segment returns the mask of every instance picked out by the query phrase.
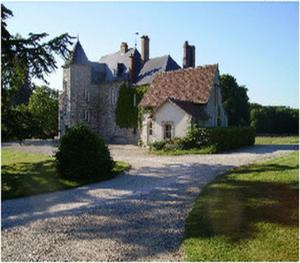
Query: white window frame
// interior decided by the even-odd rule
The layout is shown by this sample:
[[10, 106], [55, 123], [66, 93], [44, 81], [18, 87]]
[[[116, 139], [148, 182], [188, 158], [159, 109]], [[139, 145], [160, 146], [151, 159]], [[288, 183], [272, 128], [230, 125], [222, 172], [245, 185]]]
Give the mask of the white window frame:
[[[173, 139], [175, 134], [175, 127], [173, 122], [171, 121], [165, 121], [167, 122], [162, 122], [162, 131], [163, 139], [165, 140], [169, 139]], [[171, 135], [170, 133], [171, 137], [170, 138], [166, 138], [166, 132], [165, 134], [166, 130], [165, 129], [166, 125], [170, 125], [171, 129]]]

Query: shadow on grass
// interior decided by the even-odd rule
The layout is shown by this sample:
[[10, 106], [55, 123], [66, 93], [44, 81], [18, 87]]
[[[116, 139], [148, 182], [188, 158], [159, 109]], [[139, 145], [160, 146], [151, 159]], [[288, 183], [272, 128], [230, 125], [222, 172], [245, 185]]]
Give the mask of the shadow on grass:
[[114, 168], [111, 174], [99, 178], [70, 180], [62, 178], [58, 176], [55, 167], [55, 160], [47, 160], [33, 163], [26, 162], [18, 163], [11, 165], [2, 165], [2, 176], [1, 180], [2, 186], [2, 200], [28, 196], [50, 192], [66, 189], [110, 179], [127, 169], [119, 164]]
[[225, 236], [230, 242], [239, 242], [244, 239], [248, 239], [254, 237], [257, 231], [255, 223], [270, 223], [288, 226], [297, 227], [299, 222], [298, 209], [299, 202], [298, 193], [298, 182], [292, 181], [291, 185], [285, 183], [275, 182], [268, 182], [250, 179], [250, 180], [241, 178], [249, 173], [274, 171], [275, 172], [285, 171], [298, 168], [300, 166], [290, 166], [275, 164], [262, 164], [252, 168], [240, 170], [236, 172], [241, 175], [238, 180], [233, 176], [225, 175], [221, 177], [203, 191], [187, 221], [185, 238], [209, 238], [219, 236]]
[[60, 189], [63, 185], [60, 179], [56, 176], [54, 162], [53, 160], [44, 161], [33, 163], [18, 163], [11, 165], [2, 165], [2, 199], [7, 199], [24, 196], [30, 193], [35, 194], [44, 192], [46, 190], [54, 191], [56, 189]]

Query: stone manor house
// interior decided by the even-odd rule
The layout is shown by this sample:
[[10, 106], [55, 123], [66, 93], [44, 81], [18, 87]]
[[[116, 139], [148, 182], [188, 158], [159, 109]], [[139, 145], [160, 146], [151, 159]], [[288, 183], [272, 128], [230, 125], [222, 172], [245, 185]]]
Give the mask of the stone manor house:
[[[136, 144], [140, 140], [146, 145], [152, 141], [184, 136], [188, 127], [195, 122], [204, 127], [227, 126], [227, 117], [223, 108], [219, 83], [219, 72], [217, 64], [199, 67], [195, 67], [195, 48], [186, 41], [183, 47], [183, 64], [182, 69], [170, 55], [152, 58], [148, 56], [150, 52], [149, 45], [150, 40], [148, 36], [141, 36], [141, 53], [135, 48], [129, 48], [126, 42], [121, 43], [119, 51], [102, 57], [97, 63], [89, 61], [79, 41], [75, 44], [73, 52], [63, 67], [63, 90], [59, 100], [59, 135], [63, 135], [68, 128], [78, 123], [85, 123], [104, 138], [106, 142], [115, 143], [131, 143]], [[125, 82], [131, 88], [142, 85], [148, 85], [149, 87], [140, 104], [135, 106], [154, 109], [150, 113], [145, 111], [142, 116], [142, 125], [141, 129], [133, 128], [121, 128], [116, 124], [115, 115], [120, 86]]]

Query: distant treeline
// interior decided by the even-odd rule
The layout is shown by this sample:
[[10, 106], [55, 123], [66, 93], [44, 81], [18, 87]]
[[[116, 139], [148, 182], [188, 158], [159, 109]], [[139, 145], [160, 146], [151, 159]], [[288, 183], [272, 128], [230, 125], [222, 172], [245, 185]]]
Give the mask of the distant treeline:
[[255, 128], [257, 134], [261, 133], [270, 134], [299, 134], [299, 109], [295, 109], [284, 106], [263, 106], [259, 104], [254, 103], [250, 105], [250, 125]]

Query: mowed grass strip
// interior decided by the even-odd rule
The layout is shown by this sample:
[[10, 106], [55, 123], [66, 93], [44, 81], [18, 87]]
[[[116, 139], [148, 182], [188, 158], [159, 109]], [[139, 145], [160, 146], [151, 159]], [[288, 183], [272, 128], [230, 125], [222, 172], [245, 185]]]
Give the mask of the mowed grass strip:
[[299, 162], [298, 151], [287, 156], [235, 169], [228, 174], [220, 176], [213, 182], [206, 187], [197, 199], [187, 220], [183, 244], [186, 256], [186, 260], [191, 261], [298, 261], [299, 256], [298, 219], [298, 176]]
[[[2, 182], [2, 200], [10, 199], [43, 193], [72, 188], [87, 184], [101, 181], [104, 178], [99, 178], [99, 180], [82, 180], [78, 181], [62, 179], [57, 174], [55, 168], [55, 158], [46, 155], [29, 153], [8, 149], [2, 149], [1, 184]], [[113, 170], [111, 177], [112, 177], [130, 168], [130, 165], [124, 162], [116, 161]]]
[[299, 136], [256, 136], [255, 140], [255, 144], [299, 144]]

